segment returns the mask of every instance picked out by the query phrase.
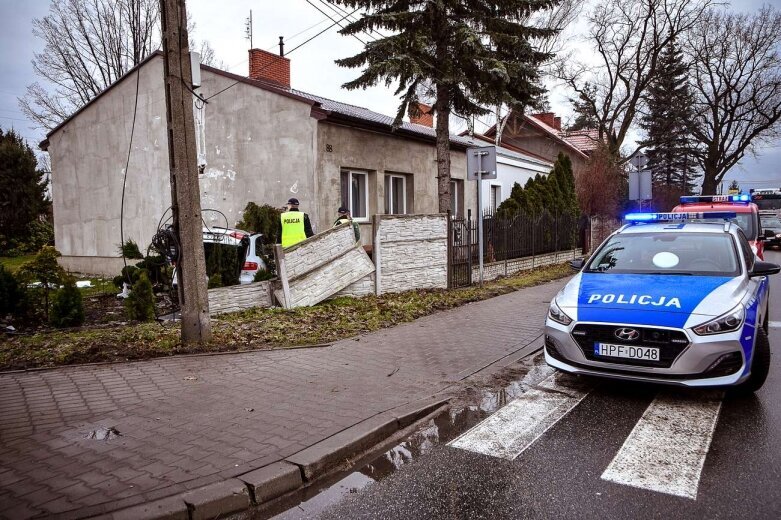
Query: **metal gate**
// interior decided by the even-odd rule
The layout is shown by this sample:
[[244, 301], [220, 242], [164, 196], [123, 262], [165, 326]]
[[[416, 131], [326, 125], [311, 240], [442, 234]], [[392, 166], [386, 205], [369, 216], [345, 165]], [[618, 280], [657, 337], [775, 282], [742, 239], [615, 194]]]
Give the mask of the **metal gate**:
[[448, 255], [449, 259], [448, 264], [448, 285], [450, 288], [465, 287], [471, 285], [472, 281], [472, 275], [473, 257], [476, 253], [476, 241], [472, 235], [475, 231], [473, 223], [470, 219], [459, 217], [452, 217], [448, 219]]

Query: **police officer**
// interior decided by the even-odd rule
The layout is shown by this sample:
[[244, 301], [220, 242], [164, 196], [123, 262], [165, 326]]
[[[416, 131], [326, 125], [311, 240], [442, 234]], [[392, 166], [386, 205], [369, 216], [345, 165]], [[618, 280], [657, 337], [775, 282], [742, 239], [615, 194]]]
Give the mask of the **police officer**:
[[287, 210], [281, 214], [282, 235], [281, 240], [281, 244], [283, 248], [288, 248], [314, 235], [308, 215], [299, 210], [299, 201], [295, 198], [289, 198], [287, 205]]
[[338, 210], [338, 217], [334, 223], [333, 228], [346, 223], [351, 223], [353, 227], [354, 231], [355, 237], [356, 242], [360, 240], [360, 234], [359, 225], [353, 221], [351, 217], [347, 208], [342, 206]]

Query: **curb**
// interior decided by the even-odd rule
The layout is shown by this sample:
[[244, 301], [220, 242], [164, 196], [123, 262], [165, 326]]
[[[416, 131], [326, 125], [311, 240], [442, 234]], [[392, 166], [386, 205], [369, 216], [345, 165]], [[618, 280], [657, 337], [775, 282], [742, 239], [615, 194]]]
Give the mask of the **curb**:
[[210, 519], [247, 510], [267, 503], [326, 475], [332, 470], [341, 466], [352, 457], [359, 457], [374, 446], [382, 443], [402, 431], [409, 429], [418, 421], [442, 410], [448, 403], [448, 399], [434, 397], [406, 404], [371, 417], [280, 461], [275, 462], [242, 475], [175, 495], [97, 516], [91, 518], [103, 520], [191, 520]]

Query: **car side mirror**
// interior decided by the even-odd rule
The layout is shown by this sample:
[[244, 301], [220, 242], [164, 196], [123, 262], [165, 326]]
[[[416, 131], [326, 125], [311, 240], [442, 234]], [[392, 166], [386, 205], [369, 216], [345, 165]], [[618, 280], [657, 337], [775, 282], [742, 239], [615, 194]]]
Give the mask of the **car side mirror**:
[[756, 260], [753, 268], [749, 274], [749, 277], [753, 277], [766, 276], [777, 274], [781, 271], [781, 266], [773, 263], [764, 261]]
[[580, 271], [583, 267], [585, 261], [582, 257], [578, 259], [572, 260], [570, 263], [570, 265], [573, 270]]

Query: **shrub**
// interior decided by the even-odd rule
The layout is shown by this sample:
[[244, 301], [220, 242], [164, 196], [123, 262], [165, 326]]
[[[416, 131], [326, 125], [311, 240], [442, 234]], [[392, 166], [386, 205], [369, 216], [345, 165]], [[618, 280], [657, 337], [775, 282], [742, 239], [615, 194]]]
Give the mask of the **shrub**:
[[241, 229], [255, 233], [260, 233], [264, 235], [264, 242], [267, 244], [273, 244], [278, 243], [281, 236], [281, 229], [280, 210], [267, 204], [259, 206], [253, 202], [249, 202], [244, 210], [242, 220], [236, 225]]
[[133, 284], [131, 292], [125, 302], [126, 313], [129, 319], [140, 321], [150, 321], [155, 318], [154, 305], [154, 296], [151, 283], [145, 271], [141, 271], [137, 281]]
[[8, 314], [18, 314], [24, 310], [26, 299], [26, 293], [24, 285], [21, 285], [13, 274], [0, 265], [0, 318]]
[[269, 280], [275, 277], [274, 276], [271, 272], [263, 269], [259, 269], [256, 273], [253, 279], [253, 282], [257, 282]]
[[62, 255], [52, 246], [44, 246], [32, 260], [24, 264], [19, 268], [18, 275], [21, 282], [25, 284], [35, 283], [36, 282], [40, 284], [36, 292], [42, 292], [43, 296], [45, 314], [48, 320], [49, 312], [49, 294], [52, 289], [57, 288], [65, 277], [65, 272], [62, 267], [58, 265], [57, 258]]
[[128, 283], [129, 287], [136, 283], [142, 271], [136, 266], [129, 265], [122, 268], [121, 274], [113, 278], [113, 283], [120, 289], [122, 289], [124, 283]]
[[209, 276], [208, 281], [207, 288], [209, 289], [222, 287], [223, 286], [222, 282], [222, 278], [220, 274], [221, 273], [215, 273], [210, 277]]
[[122, 257], [129, 259], [143, 259], [144, 257], [141, 252], [136, 242], [129, 238], [125, 243], [119, 245], [119, 252]]
[[85, 317], [82, 297], [81, 292], [76, 286], [76, 281], [74, 277], [70, 276], [65, 278], [64, 287], [55, 293], [53, 297], [49, 320], [52, 325], [56, 327], [71, 327], [81, 325], [84, 321]]

